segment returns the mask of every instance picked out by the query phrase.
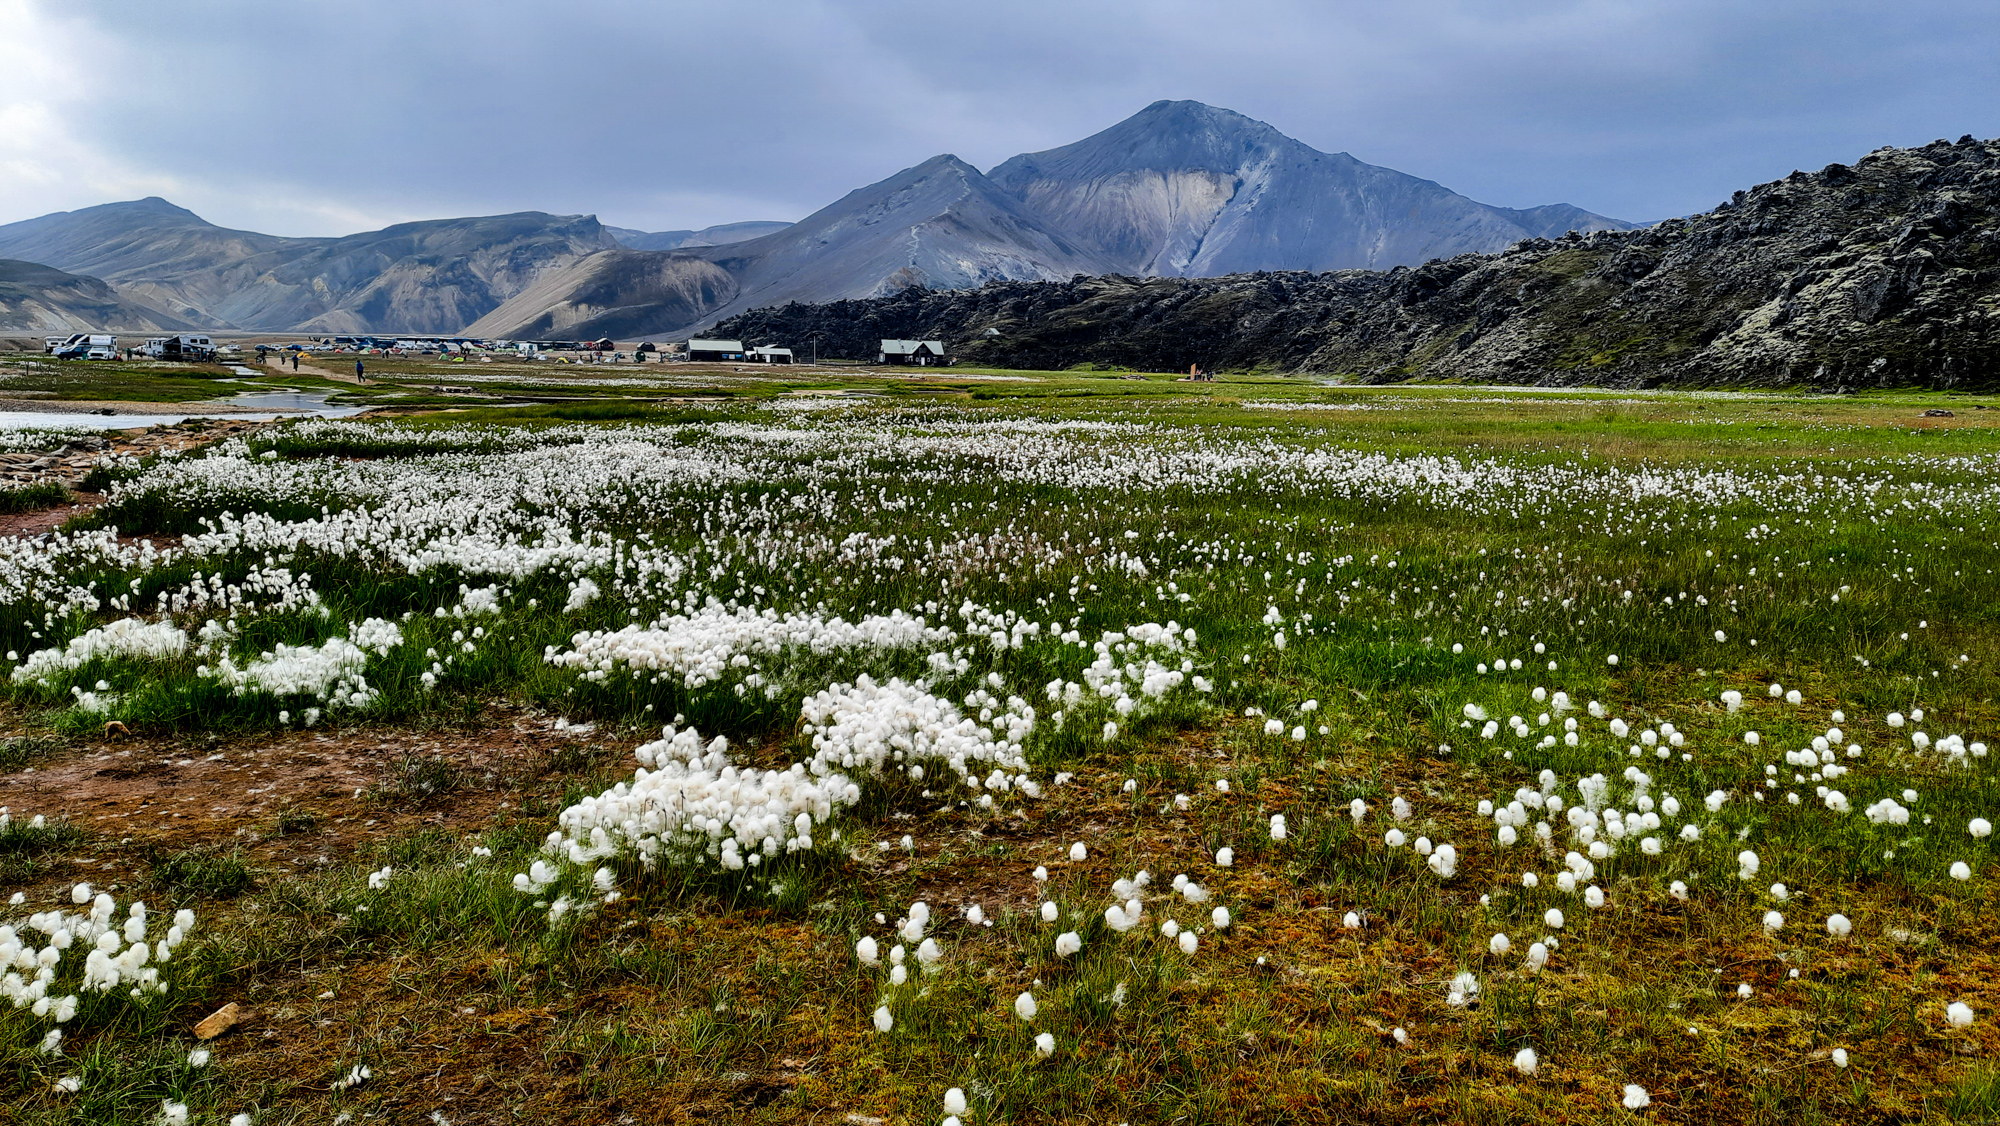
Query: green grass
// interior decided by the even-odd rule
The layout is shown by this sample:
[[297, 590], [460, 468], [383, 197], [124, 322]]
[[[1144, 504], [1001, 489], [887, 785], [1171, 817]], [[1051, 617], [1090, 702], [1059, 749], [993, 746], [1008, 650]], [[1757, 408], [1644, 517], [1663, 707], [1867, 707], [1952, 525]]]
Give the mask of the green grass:
[[226, 365], [173, 364], [158, 362], [129, 363], [122, 361], [62, 361], [38, 360], [0, 361], [0, 396], [30, 392], [36, 397], [60, 401], [91, 400], [172, 403], [226, 397], [244, 388], [241, 384], [224, 381], [236, 378]]
[[14, 514], [38, 511], [67, 503], [71, 500], [70, 489], [58, 482], [41, 482], [20, 487], [0, 488], [0, 515]]
[[155, 854], [151, 860], [149, 880], [152, 889], [178, 903], [205, 902], [232, 899], [256, 888], [256, 877], [240, 855], [211, 846], [198, 847]]

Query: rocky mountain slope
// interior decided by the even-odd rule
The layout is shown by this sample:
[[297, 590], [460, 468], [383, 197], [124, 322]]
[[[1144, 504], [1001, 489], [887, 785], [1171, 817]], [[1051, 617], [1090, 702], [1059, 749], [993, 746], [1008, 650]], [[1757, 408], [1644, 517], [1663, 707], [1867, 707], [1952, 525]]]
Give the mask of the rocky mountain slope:
[[990, 172], [991, 180], [1020, 198], [1035, 214], [1111, 259], [1119, 272], [1145, 276], [1209, 276], [1263, 269], [1324, 270], [1412, 265], [1461, 253], [1497, 251], [1523, 238], [1632, 226], [1561, 204], [1520, 212], [1479, 203], [1430, 181], [1362, 162], [1344, 153], [1324, 154], [1258, 120], [1193, 101], [1160, 101], [1109, 129], [1071, 145], [1012, 158]]
[[1056, 370], [1085, 362], [1163, 371], [1203, 367], [1317, 373], [1386, 382], [1413, 377], [1482, 383], [1752, 385], [1801, 384], [1828, 390], [1895, 385], [2000, 388], [2000, 142], [1965, 139], [1885, 150], [1748, 189], [1709, 212], [1645, 228], [1525, 240], [1496, 255], [1468, 255], [1387, 271], [1250, 273], [1211, 279], [1109, 277], [1050, 283], [996, 283], [971, 292], [912, 291], [883, 299], [761, 310], [718, 326], [715, 331], [756, 343], [797, 341], [819, 331], [821, 355], [868, 357], [881, 337], [945, 337], [964, 362]]
[[594, 217], [525, 212], [509, 215], [409, 223], [328, 241], [270, 264], [258, 282], [221, 303], [214, 313], [235, 324], [284, 325], [299, 331], [340, 333], [452, 331], [478, 320], [552, 271], [589, 254], [618, 246]]
[[1043, 222], [972, 166], [946, 153], [853, 193], [776, 234], [733, 245], [692, 251], [725, 269], [738, 280], [739, 295], [723, 310], [725, 314], [763, 305], [877, 296], [916, 286], [937, 289], [966, 288], [994, 280], [1051, 279], [1109, 270], [1111, 263]]
[[152, 332], [193, 328], [190, 324], [123, 295], [99, 279], [73, 274], [35, 263], [0, 258], [0, 332], [45, 335], [104, 330], [111, 331]]
[[291, 239], [218, 227], [164, 200], [152, 198], [50, 215], [0, 227], [0, 254], [102, 278], [129, 295], [201, 327], [334, 332], [452, 332], [484, 315], [552, 270], [619, 243], [592, 217], [538, 213], [416, 222], [340, 238]]
[[632, 229], [608, 226], [606, 230], [624, 247], [635, 250], [675, 250], [732, 244], [776, 233], [790, 227], [790, 223], [771, 221], [748, 221], [714, 226], [699, 230], [682, 230], [659, 232], [644, 232]]
[[549, 274], [466, 328], [468, 335], [512, 339], [638, 339], [665, 335], [706, 318], [738, 295], [737, 283], [731, 274], [710, 262], [683, 254], [619, 249], [599, 251]]

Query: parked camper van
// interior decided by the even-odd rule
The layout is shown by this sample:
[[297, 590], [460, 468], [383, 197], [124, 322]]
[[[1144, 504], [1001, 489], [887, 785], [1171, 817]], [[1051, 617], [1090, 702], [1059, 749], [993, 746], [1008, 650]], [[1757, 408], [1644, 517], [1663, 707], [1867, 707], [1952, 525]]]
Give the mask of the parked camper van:
[[45, 338], [45, 353], [55, 354], [88, 340], [90, 334], [84, 333], [78, 333], [65, 336], [50, 336]]
[[56, 351], [55, 356], [59, 359], [113, 360], [117, 358], [116, 337], [106, 334], [79, 334]]
[[193, 362], [210, 362], [216, 357], [216, 350], [210, 337], [204, 334], [185, 334], [165, 338], [159, 357], [166, 360]]

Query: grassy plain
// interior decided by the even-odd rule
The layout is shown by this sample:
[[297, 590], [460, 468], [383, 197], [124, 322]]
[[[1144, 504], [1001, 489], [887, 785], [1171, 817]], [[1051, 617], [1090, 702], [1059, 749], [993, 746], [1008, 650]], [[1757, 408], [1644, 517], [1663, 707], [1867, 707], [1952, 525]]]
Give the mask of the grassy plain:
[[[765, 373], [506, 367], [477, 397], [435, 391], [456, 369], [371, 358], [369, 398], [416, 409], [389, 436], [273, 427], [250, 440], [245, 463], [298, 469], [291, 486], [119, 493], [79, 523], [170, 542], [227, 512], [302, 521], [372, 503], [340, 488], [340, 467], [415, 465], [577, 444], [576, 427], [645, 425], [659, 449], [759, 470], [664, 492], [614, 486], [574, 509], [522, 494], [574, 530], [686, 554], [693, 578], [671, 591], [560, 612], [576, 575], [546, 570], [509, 582], [504, 613], [432, 689], [420, 653], [463, 646], [470, 621], [443, 615], [484, 578], [303, 549], [276, 561], [310, 575], [328, 613], [243, 614], [240, 649], [321, 642], [342, 623], [407, 613], [402, 646], [369, 666], [378, 701], [301, 730], [296, 699], [233, 695], [180, 662], [88, 664], [50, 686], [12, 685], [0, 891], [52, 911], [81, 879], [202, 917], [160, 1001], [85, 1012], [57, 1056], [35, 1049], [46, 1022], [0, 1011], [0, 1122], [154, 1122], [171, 1099], [202, 1121], [593, 1122], [942, 1120], [947, 1087], [967, 1092], [966, 1122], [1970, 1122], [2000, 1115], [2000, 860], [1967, 823], [2000, 815], [1994, 760], [1912, 746], [1912, 730], [2000, 738], [2000, 587], [1992, 510], [2000, 404], [1940, 394], [1841, 398], [1321, 386], [1274, 378], [1195, 384], [1084, 373]], [[751, 605], [848, 615], [972, 602], [1097, 636], [1169, 617], [1199, 632], [1196, 666], [1214, 692], [1176, 695], [1108, 740], [1077, 723], [1058, 730], [1040, 688], [1092, 656], [1051, 640], [990, 660], [1043, 715], [1026, 747], [1045, 794], [986, 807], [885, 785], [844, 818], [842, 842], [742, 875], [619, 864], [621, 898], [560, 925], [513, 887], [562, 808], [632, 775], [632, 750], [676, 712], [765, 767], [807, 754], [796, 694], [769, 702], [670, 683], [583, 683], [543, 659], [579, 631], [648, 621], [693, 589]], [[1548, 769], [1573, 805], [1577, 779], [1606, 773], [1629, 818], [1670, 792], [1684, 808], [1657, 856], [1625, 838], [1593, 867], [1606, 907], [1555, 889], [1572, 827], [1503, 847], [1480, 800], [1502, 805]], [[140, 618], [204, 570], [240, 582], [262, 562], [253, 553], [143, 567], [79, 561], [73, 580], [123, 592]], [[857, 937], [882, 938], [916, 899], [930, 903], [945, 961], [899, 988], [855, 958]], [[1836, 816], [1788, 758], [1834, 726], [1863, 750], [1837, 778], [1854, 811]], [[126, 614], [121, 606], [56, 619], [13, 605], [0, 615], [0, 646], [24, 655]], [[789, 683], [924, 672], [910, 654], [866, 659], [787, 653]], [[1120, 935], [1103, 918], [1113, 880], [1152, 873], [1145, 923]], [[768, 544], [859, 535], [896, 554], [803, 563]], [[191, 1066], [192, 1025], [232, 1000], [256, 1015]], [[1634, 758], [1583, 702], [1661, 738]], [[1412, 846], [1416, 837], [1457, 847], [1458, 870], [1445, 879]], [[1562, 714], [1531, 691], [1566, 691], [1585, 740], [1565, 746]], [[121, 695], [111, 714], [72, 707], [71, 683]], [[1197, 908], [1164, 887], [1178, 871], [1215, 896]], [[1167, 917], [1202, 933], [1192, 956], [1157, 931]], [[1466, 704], [1532, 731], [1482, 736]], [[1540, 974], [1521, 966], [1531, 940], [1560, 938]], [[1863, 816], [1882, 797], [1907, 807], [1906, 824]], [[1650, 796], [1619, 778], [1628, 765], [1652, 772]], [[1470, 1005], [1450, 1001], [1459, 973], [1481, 987]], [[1074, 929], [1083, 952], [1057, 955], [1056, 933]], [[1944, 1016], [1954, 1000], [1978, 1014], [1964, 1029]]]

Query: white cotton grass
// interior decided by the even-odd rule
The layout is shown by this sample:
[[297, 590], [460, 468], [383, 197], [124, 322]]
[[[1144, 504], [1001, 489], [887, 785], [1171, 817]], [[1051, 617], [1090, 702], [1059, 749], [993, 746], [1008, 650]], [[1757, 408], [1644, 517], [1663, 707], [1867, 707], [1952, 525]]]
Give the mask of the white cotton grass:
[[1648, 1107], [1651, 1103], [1651, 1097], [1644, 1087], [1636, 1084], [1626, 1084], [1623, 1089], [1622, 1104], [1627, 1110], [1637, 1111]]
[[1033, 1022], [1039, 1010], [1039, 1005], [1031, 992], [1024, 991], [1018, 995], [1014, 1002], [1013, 1008], [1017, 1017], [1024, 1022]]
[[1956, 1001], [1948, 1005], [1946, 1009], [1946, 1018], [1949, 1025], [1954, 1028], [1968, 1028], [1975, 1022], [1975, 1011], [1967, 1004], [1961, 1001]]
[[1845, 938], [1852, 932], [1852, 923], [1846, 915], [1839, 913], [1835, 913], [1828, 916], [1825, 923], [1825, 928], [1830, 937]]
[[1538, 1070], [1540, 1061], [1537, 1052], [1531, 1047], [1524, 1047], [1515, 1054], [1513, 1061], [1513, 1066], [1518, 1073], [1524, 1076], [1531, 1077], [1535, 1076]]
[[882, 1005], [875, 1010], [872, 1017], [873, 1026], [878, 1033], [889, 1033], [894, 1026], [894, 1018], [887, 1005]]
[[1546, 967], [1550, 952], [1549, 947], [1544, 943], [1538, 941], [1530, 945], [1524, 964], [1525, 970], [1531, 974], [1536, 974]]
[[965, 1114], [968, 1106], [965, 1093], [962, 1088], [952, 1087], [947, 1090], [943, 1099], [943, 1109], [948, 1115], [961, 1116]]
[[1056, 1046], [1053, 1034], [1046, 1032], [1038, 1033], [1034, 1040], [1035, 1047], [1038, 1057], [1046, 1059], [1053, 1055]]

